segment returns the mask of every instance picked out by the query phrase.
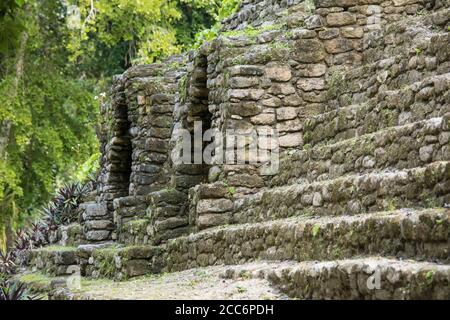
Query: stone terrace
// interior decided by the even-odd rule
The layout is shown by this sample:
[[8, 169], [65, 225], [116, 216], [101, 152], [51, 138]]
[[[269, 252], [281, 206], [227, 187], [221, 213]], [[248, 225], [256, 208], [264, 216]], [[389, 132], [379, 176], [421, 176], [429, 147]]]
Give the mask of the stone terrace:
[[[83, 203], [80, 224], [62, 227], [53, 246], [35, 250], [30, 254], [27, 273], [21, 281], [33, 283], [33, 277], [66, 277], [78, 269], [86, 281], [92, 281], [87, 293], [73, 292], [67, 288], [46, 286], [45, 290], [51, 298], [133, 298], [134, 294], [108, 294], [113, 285], [99, 283], [105, 278], [132, 284], [130, 291], [152, 283], [154, 274], [170, 273], [169, 279], [211, 281], [194, 275], [201, 269], [212, 276], [270, 288], [270, 298], [333, 299], [450, 299], [450, 7], [448, 1], [398, 0], [244, 0], [237, 12], [223, 22], [221, 35], [197, 50], [169, 58], [161, 63], [134, 67], [115, 77], [109, 101], [102, 107], [101, 166], [97, 190]], [[225, 150], [225, 155], [243, 155], [241, 163], [181, 164], [173, 160], [182, 150], [182, 130], [194, 131], [196, 121], [201, 121], [203, 130], [212, 129], [222, 133], [232, 130], [238, 134], [255, 133], [247, 142]], [[264, 153], [251, 154], [249, 144], [272, 151], [280, 160], [278, 168], [271, 170], [271, 158]], [[266, 132], [275, 133], [276, 147], [268, 148]], [[376, 273], [381, 287], [372, 289], [367, 282]], [[229, 297], [264, 298], [257, 289], [253, 294]], [[166, 297], [171, 297], [172, 286], [168, 284]], [[149, 293], [138, 298], [155, 297]]]

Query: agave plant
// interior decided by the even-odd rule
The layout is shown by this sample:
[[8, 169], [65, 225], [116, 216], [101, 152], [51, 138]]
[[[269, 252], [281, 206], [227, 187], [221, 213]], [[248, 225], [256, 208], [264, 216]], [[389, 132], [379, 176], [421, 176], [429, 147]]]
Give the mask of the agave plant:
[[56, 230], [59, 225], [61, 224], [61, 220], [60, 213], [53, 201], [46, 206], [41, 209], [41, 213], [43, 218], [40, 220], [44, 221], [49, 231]]
[[29, 249], [32, 245], [30, 237], [29, 231], [18, 229], [20, 230], [16, 230], [14, 251], [24, 251]]
[[40, 298], [39, 296], [30, 294], [29, 290], [27, 288], [24, 283], [19, 283], [8, 280], [2, 280], [0, 283], [0, 301], [5, 300], [39, 300]]
[[28, 230], [17, 230], [15, 238], [16, 238], [15, 243], [15, 245], [12, 251], [12, 254], [15, 260], [15, 262], [21, 265], [26, 261], [28, 254], [27, 254], [29, 250], [33, 248], [33, 244], [30, 235], [30, 231]]
[[40, 221], [32, 223], [30, 227], [30, 238], [31, 242], [34, 247], [40, 247], [45, 245], [49, 243], [49, 239], [50, 235], [49, 234], [51, 229], [46, 223], [44, 220], [40, 220]]
[[0, 274], [8, 275], [13, 274], [16, 268], [16, 265], [14, 256], [13, 252], [7, 252], [5, 253], [0, 250]]
[[46, 217], [46, 220], [50, 228], [63, 224], [68, 224], [77, 221], [79, 212], [78, 207], [82, 201], [82, 197], [92, 190], [92, 183], [89, 182], [84, 184], [76, 183], [67, 184], [60, 188], [52, 202], [50, 202], [48, 206], [43, 209], [43, 213]]

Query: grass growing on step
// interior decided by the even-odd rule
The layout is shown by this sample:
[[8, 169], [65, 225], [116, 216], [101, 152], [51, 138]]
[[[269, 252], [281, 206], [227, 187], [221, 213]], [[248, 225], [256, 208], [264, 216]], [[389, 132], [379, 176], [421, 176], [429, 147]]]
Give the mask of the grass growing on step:
[[43, 289], [49, 286], [52, 280], [52, 278], [43, 274], [39, 272], [34, 272], [36, 273], [30, 273], [19, 276], [19, 281], [24, 283], [28, 285], [31, 285], [37, 289]]
[[262, 33], [264, 32], [283, 29], [284, 25], [282, 24], [270, 24], [272, 25], [268, 25], [258, 28], [251, 26], [244, 28], [246, 29], [229, 31], [222, 33], [223, 36], [230, 37], [246, 36], [250, 38], [252, 38], [256, 37]]
[[425, 276], [426, 280], [428, 285], [431, 285], [433, 283], [433, 279], [434, 277], [435, 271], [431, 270], [427, 272]]
[[320, 225], [316, 224], [315, 224], [312, 229], [312, 233], [313, 237], [316, 237], [318, 233], [320, 230]]
[[94, 257], [96, 266], [100, 274], [101, 275], [108, 278], [113, 277], [115, 274], [115, 256], [117, 253], [117, 249], [115, 248], [106, 248], [99, 250], [95, 250], [92, 255]]
[[146, 230], [146, 228], [149, 222], [147, 219], [135, 219], [137, 220], [133, 220], [126, 223], [123, 228], [126, 232], [127, 231], [132, 234], [136, 234], [147, 231]]
[[41, 250], [53, 252], [58, 252], [62, 251], [66, 252], [71, 251], [76, 251], [77, 249], [76, 247], [64, 246], [50, 245], [52, 246], [48, 246], [40, 248], [39, 250]]
[[440, 201], [438, 199], [434, 198], [427, 198], [425, 201], [425, 206], [428, 208], [437, 208], [442, 206]]
[[304, 3], [305, 8], [305, 12], [310, 14], [314, 14], [316, 8], [315, 5], [314, 0], [305, 0]]
[[246, 288], [241, 286], [237, 286], [237, 292], [239, 293], [243, 293], [247, 292], [247, 289]]

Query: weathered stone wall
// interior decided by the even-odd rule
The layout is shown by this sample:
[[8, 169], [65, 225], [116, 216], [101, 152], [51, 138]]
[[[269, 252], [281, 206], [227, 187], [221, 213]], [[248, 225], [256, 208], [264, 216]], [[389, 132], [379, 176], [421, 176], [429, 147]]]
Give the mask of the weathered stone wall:
[[[134, 67], [114, 79], [111, 101], [102, 107], [102, 167], [97, 190], [83, 204], [82, 225], [85, 239], [81, 239], [81, 228], [77, 223], [54, 232], [55, 243], [75, 246], [71, 248], [55, 246], [32, 250], [27, 262], [35, 270], [54, 275], [68, 275], [79, 270], [82, 276], [125, 280], [131, 277], [225, 264], [227, 277], [265, 278], [290, 297], [328, 299], [419, 299], [426, 298], [449, 299], [450, 251], [450, 2], [415, 0], [243, 0], [239, 11], [223, 23], [223, 32], [218, 38], [184, 55], [172, 57], [162, 63]], [[209, 128], [223, 136], [211, 162], [203, 162], [202, 153], [221, 137], [194, 136], [199, 122], [201, 135]], [[382, 287], [371, 289], [366, 281], [377, 271]], [[256, 153], [250, 152], [253, 145], [259, 146]], [[187, 142], [193, 149], [182, 149]], [[179, 163], [180, 157], [191, 161]], [[271, 166], [279, 156], [278, 166]]]
[[227, 31], [246, 28], [247, 27], [258, 27], [264, 24], [269, 24], [286, 15], [288, 8], [303, 2], [306, 3], [306, 9], [310, 11], [314, 8], [314, 1], [290, 0], [245, 0], [240, 3], [237, 12], [233, 14], [222, 22], [222, 30]]
[[[243, 1], [239, 11], [223, 22], [223, 33], [216, 39], [185, 55], [172, 57], [160, 64], [134, 67], [115, 79], [110, 103], [103, 108], [102, 166], [96, 203], [86, 203], [83, 224], [87, 240], [117, 239], [124, 244], [160, 244], [172, 238], [219, 225], [270, 220], [303, 213], [334, 215], [381, 210], [411, 205], [422, 206], [441, 205], [448, 201], [449, 117], [449, 41], [448, 24], [450, 13], [448, 2], [413, 0], [319, 0], [295, 1], [256, 0]], [[202, 122], [202, 131], [213, 129], [225, 135], [231, 130], [239, 136], [254, 133], [245, 141], [224, 141], [225, 164], [216, 156], [211, 163], [189, 164], [174, 161], [182, 152], [182, 133], [185, 129], [193, 135], [196, 121]], [[272, 159], [261, 149], [281, 158], [279, 170], [269, 170]], [[192, 139], [192, 162], [206, 148], [208, 140], [196, 148]], [[250, 153], [249, 145], [258, 145], [260, 153]]]
[[[150, 195], [154, 192], [167, 188], [171, 179], [171, 169], [169, 145], [173, 126], [173, 114], [178, 92], [178, 81], [184, 74], [185, 56], [173, 56], [162, 63], [145, 66], [138, 66], [127, 71], [124, 76], [128, 109], [128, 119], [130, 123], [130, 129], [132, 149], [132, 158], [129, 190], [128, 196], [114, 199], [115, 220], [119, 233], [119, 241], [126, 243], [132, 243], [136, 242], [147, 243], [146, 231], [149, 220], [146, 211], [148, 206], [151, 202]], [[137, 242], [134, 233], [140, 238]]]
[[424, 261], [438, 261], [445, 264], [449, 262], [449, 247], [450, 217], [448, 209], [407, 210], [403, 210], [339, 217], [322, 217], [314, 219], [304, 216], [275, 221], [231, 226], [227, 228], [216, 228], [170, 240], [164, 246], [120, 246], [82, 245], [77, 248], [51, 247], [32, 251], [28, 262], [35, 269], [53, 275], [67, 275], [80, 270], [82, 275], [96, 278], [103, 277], [125, 280], [131, 277], [152, 273], [171, 272], [218, 264], [241, 264], [262, 259], [266, 260], [302, 262], [347, 259], [357, 256], [363, 259], [374, 256], [398, 257], [402, 260], [413, 259]]
[[[416, 28], [405, 21], [392, 25], [399, 17], [414, 16], [426, 9], [428, 3], [421, 1], [411, 3], [372, 1], [363, 3], [359, 1], [316, 1], [314, 7], [310, 3], [289, 4], [290, 8], [273, 22], [257, 28], [248, 28], [246, 23], [231, 27], [225, 22], [225, 30], [234, 29], [204, 47], [211, 52], [207, 59], [219, 75], [208, 80], [210, 91], [218, 87], [217, 94], [210, 94], [210, 105], [219, 105], [223, 115], [223, 131], [232, 129], [239, 132], [277, 132], [279, 136], [277, 140], [281, 157], [295, 149], [311, 147], [315, 144], [354, 137], [392, 126], [444, 115], [448, 110], [448, 49], [449, 37], [447, 31], [438, 32], [448, 21], [448, 8], [425, 17]], [[257, 155], [248, 155], [259, 160], [257, 165], [246, 164], [213, 166], [208, 182], [220, 181], [225, 187], [212, 186], [208, 196], [191, 191], [191, 219], [199, 229], [243, 220], [232, 218], [240, 208], [240, 200], [271, 184], [271, 176], [264, 174], [264, 159]], [[446, 139], [442, 137], [438, 150], [430, 152], [440, 155], [429, 159], [447, 159]], [[365, 103], [355, 115], [351, 109], [347, 118], [343, 118], [340, 108], [357, 103]], [[416, 151], [433, 148], [428, 141], [423, 140]], [[267, 139], [256, 136], [258, 146], [262, 148]], [[239, 16], [246, 17], [245, 9], [232, 17], [229, 22]], [[259, 5], [267, 5], [264, 1], [247, 4], [253, 8]], [[243, 154], [246, 146], [236, 147], [236, 153]], [[437, 32], [430, 34], [429, 25], [439, 28]], [[310, 165], [305, 171], [315, 172], [316, 168]], [[366, 162], [370, 160], [371, 154], [366, 154]], [[258, 20], [247, 17], [252, 23]], [[411, 42], [418, 46], [411, 49]], [[348, 169], [349, 174], [358, 171]], [[238, 200], [233, 207], [232, 200]], [[405, 87], [398, 91], [392, 89]], [[347, 165], [352, 163], [343, 159]]]
[[101, 131], [99, 136], [101, 147], [101, 157], [100, 161], [101, 169], [97, 182], [97, 197], [94, 201], [85, 203], [81, 205], [83, 212], [81, 222], [83, 226], [85, 239], [89, 241], [102, 241], [116, 238], [115, 227], [113, 221], [113, 200], [127, 195], [129, 187], [129, 181], [131, 170], [131, 152], [132, 152], [129, 132], [130, 126], [128, 119], [128, 111], [123, 80], [121, 76], [114, 77], [109, 101], [103, 104], [101, 108]]

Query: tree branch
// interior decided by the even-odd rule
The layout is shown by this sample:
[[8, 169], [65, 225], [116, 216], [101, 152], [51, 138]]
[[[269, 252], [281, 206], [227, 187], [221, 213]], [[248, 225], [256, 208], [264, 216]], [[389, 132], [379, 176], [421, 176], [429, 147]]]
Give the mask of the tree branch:
[[81, 28], [82, 32], [84, 30], [87, 23], [94, 17], [95, 17], [95, 13], [94, 0], [91, 0], [90, 3], [90, 10], [88, 15], [84, 21]]

